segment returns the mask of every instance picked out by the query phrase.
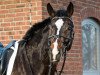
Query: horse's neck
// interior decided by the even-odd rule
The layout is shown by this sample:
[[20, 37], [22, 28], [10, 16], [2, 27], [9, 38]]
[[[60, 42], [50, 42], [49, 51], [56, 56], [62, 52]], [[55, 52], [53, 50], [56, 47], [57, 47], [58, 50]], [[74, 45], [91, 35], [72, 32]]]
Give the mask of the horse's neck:
[[[40, 30], [39, 32], [35, 33], [34, 37], [30, 40], [29, 41], [26, 45], [26, 47], [21, 48], [21, 47], [20, 45], [19, 50], [15, 61], [13, 73], [15, 72], [20, 75], [18, 70], [19, 68], [21, 70], [20, 73], [23, 73], [21, 72], [26, 73], [30, 72], [31, 73], [27, 74], [22, 74], [25, 75], [32, 75], [32, 73], [30, 71], [32, 70], [30, 69], [34, 70], [38, 70], [38, 71], [42, 68], [40, 67], [41, 65], [41, 60], [45, 58], [43, 56], [45, 52], [45, 50], [48, 46], [48, 31], [47, 31], [43, 33], [42, 34]], [[13, 74], [11, 75], [15, 75], [17, 74]], [[30, 68], [31, 65], [31, 69]]]
[[[44, 51], [48, 46], [48, 33], [49, 29], [47, 25], [46, 27], [42, 28], [44, 29], [36, 30], [38, 31], [34, 32], [34, 36], [29, 40], [28, 41], [26, 44], [25, 49], [26, 50], [28, 55], [31, 57], [32, 57], [32, 53], [40, 52], [40, 55], [41, 55], [41, 51]], [[22, 51], [23, 53], [23, 48]], [[45, 45], [45, 49], [44, 47]], [[21, 52], [20, 51], [20, 53], [21, 53]], [[41, 56], [40, 56], [40, 57], [41, 57]]]

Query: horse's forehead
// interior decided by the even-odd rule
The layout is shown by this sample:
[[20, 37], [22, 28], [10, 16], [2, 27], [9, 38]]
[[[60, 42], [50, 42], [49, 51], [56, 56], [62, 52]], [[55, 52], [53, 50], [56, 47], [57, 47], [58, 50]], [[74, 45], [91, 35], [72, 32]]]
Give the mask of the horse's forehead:
[[64, 22], [63, 19], [58, 19], [55, 23], [55, 24], [57, 28], [57, 34], [55, 35], [59, 35], [59, 32], [61, 28], [62, 27]]
[[58, 19], [55, 23], [56, 27], [59, 29], [60, 29], [64, 22], [63, 19]]

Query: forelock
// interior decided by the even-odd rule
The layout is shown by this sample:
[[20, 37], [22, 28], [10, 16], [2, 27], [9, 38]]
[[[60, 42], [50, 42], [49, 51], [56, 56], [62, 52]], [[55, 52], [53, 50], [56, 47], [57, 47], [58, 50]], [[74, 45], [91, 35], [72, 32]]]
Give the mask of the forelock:
[[65, 10], [59, 10], [57, 11], [55, 16], [59, 17], [63, 17], [67, 16], [67, 14]]

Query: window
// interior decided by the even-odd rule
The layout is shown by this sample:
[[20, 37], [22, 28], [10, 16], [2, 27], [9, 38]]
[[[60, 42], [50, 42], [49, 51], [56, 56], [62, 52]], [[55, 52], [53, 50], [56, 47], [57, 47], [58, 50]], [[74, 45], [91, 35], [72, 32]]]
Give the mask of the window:
[[95, 20], [89, 18], [82, 21], [82, 45], [83, 59], [83, 75], [100, 75], [100, 49], [99, 44], [100, 46], [100, 29], [99, 24], [95, 22]]

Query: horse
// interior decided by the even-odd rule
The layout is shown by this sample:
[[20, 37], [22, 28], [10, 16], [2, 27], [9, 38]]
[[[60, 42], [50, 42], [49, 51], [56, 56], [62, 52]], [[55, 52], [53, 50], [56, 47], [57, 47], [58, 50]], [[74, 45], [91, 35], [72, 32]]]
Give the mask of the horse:
[[65, 50], [69, 51], [71, 49], [73, 41], [74, 35], [74, 25], [71, 17], [72, 17], [74, 10], [74, 6], [72, 2], [70, 2], [66, 10], [64, 9], [57, 10], [55, 11], [49, 2], [47, 5], [47, 11], [49, 15], [49, 17], [42, 21], [34, 24], [26, 33], [20, 41], [18, 41], [19, 45], [18, 44], [18, 49], [17, 54], [15, 59], [13, 68], [11, 74], [12, 75], [55, 75], [57, 70], [56, 68], [57, 68], [58, 63], [60, 60], [62, 55]]

